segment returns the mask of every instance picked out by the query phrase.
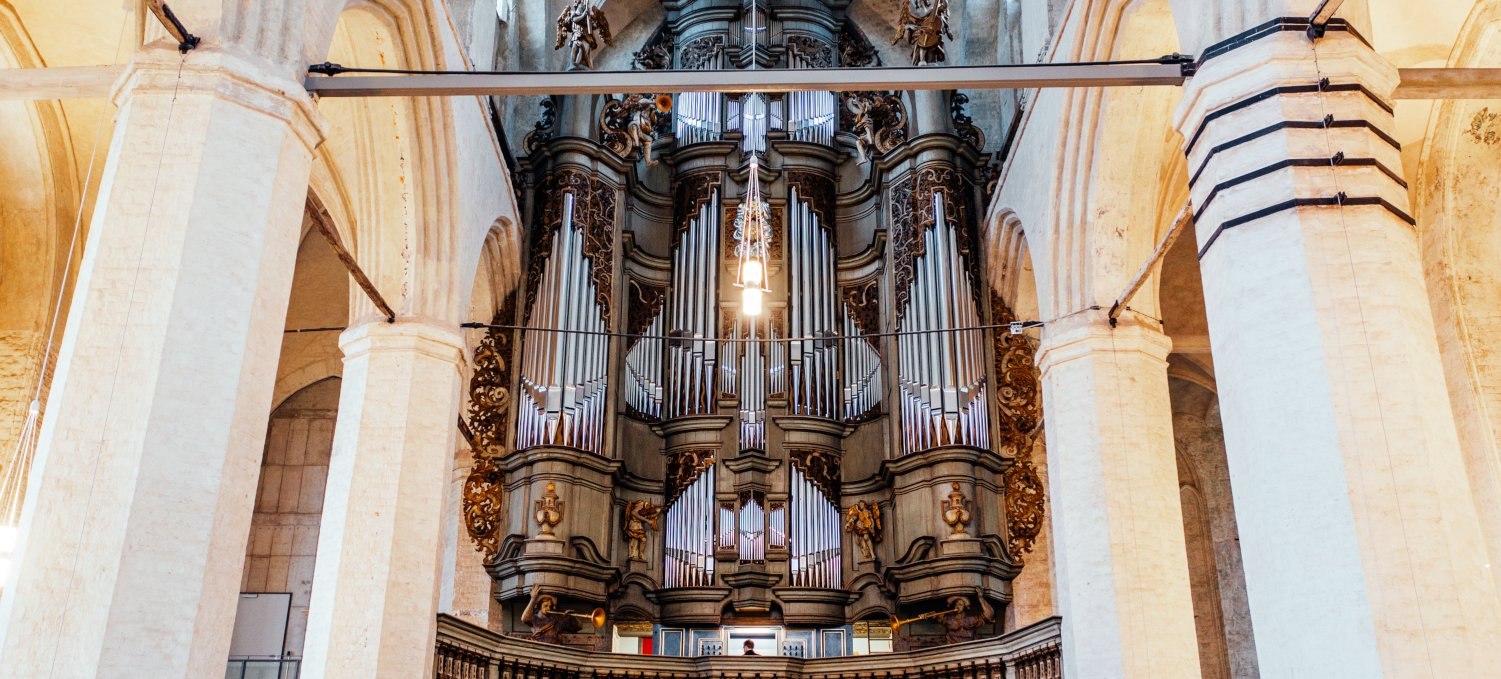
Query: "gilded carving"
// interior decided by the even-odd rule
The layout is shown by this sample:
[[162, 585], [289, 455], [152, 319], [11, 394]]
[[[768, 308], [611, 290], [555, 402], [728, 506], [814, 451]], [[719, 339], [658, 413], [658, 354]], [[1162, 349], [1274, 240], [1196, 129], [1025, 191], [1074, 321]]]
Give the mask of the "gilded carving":
[[983, 149], [985, 145], [985, 135], [974, 123], [972, 117], [966, 113], [965, 106], [970, 101], [967, 95], [956, 91], [950, 97], [950, 112], [957, 136], [978, 149]]
[[[511, 396], [513, 334], [511, 330], [490, 328], [475, 349], [474, 361], [475, 369], [470, 381], [470, 401], [467, 425], [473, 436], [473, 465], [462, 489], [461, 507], [466, 529], [477, 548], [489, 561], [497, 555], [502, 535], [503, 489], [501, 475], [496, 461], [507, 453]], [[492, 325], [510, 324], [514, 321], [516, 296], [513, 290], [493, 318]]]
[[556, 37], [554, 49], [560, 49], [566, 44], [569, 50], [570, 68], [592, 69], [592, 54], [601, 41], [607, 46], [613, 45], [610, 27], [603, 11], [592, 4], [590, 0], [571, 0], [559, 15], [556, 21]]
[[461, 507], [467, 532], [475, 544], [477, 550], [484, 554], [486, 562], [493, 561], [499, 550], [502, 533], [502, 513], [504, 508], [502, 475], [494, 460], [487, 457], [477, 457], [465, 482], [462, 491]]
[[906, 139], [907, 116], [899, 94], [861, 91], [845, 93], [845, 111], [849, 114], [844, 119], [845, 125], [855, 136], [857, 153], [862, 162], [891, 150]]
[[856, 329], [865, 336], [865, 341], [879, 354], [879, 338], [875, 336], [880, 332], [879, 277], [873, 277], [864, 281], [841, 287], [841, 294], [846, 310]]
[[715, 61], [724, 49], [724, 37], [720, 35], [708, 35], [693, 39], [682, 46], [680, 53], [680, 69], [693, 70], [713, 67]]
[[967, 527], [972, 519], [973, 502], [964, 495], [958, 482], [953, 482], [948, 497], [941, 502], [941, 515], [944, 522], [951, 530], [950, 537], [969, 537]]
[[539, 537], [553, 537], [555, 527], [561, 523], [566, 502], [560, 499], [556, 491], [556, 485], [549, 481], [541, 498], [534, 501], [534, 520], [539, 529]]
[[951, 40], [949, 9], [947, 0], [901, 0], [901, 11], [897, 23], [897, 32], [891, 44], [895, 45], [904, 41], [911, 47], [911, 60], [914, 65], [920, 66], [946, 61], [944, 38]]
[[630, 501], [626, 506], [623, 530], [628, 542], [628, 556], [629, 560], [644, 561], [649, 531], [659, 530], [662, 509], [648, 500], [642, 499]]
[[[1042, 421], [1040, 377], [1034, 363], [1035, 349], [1025, 335], [1012, 335], [1004, 329], [994, 330], [994, 351], [995, 397], [998, 413], [992, 428], [1001, 446], [1014, 455], [1014, 462], [1003, 475], [1009, 551], [1018, 559], [1030, 552], [1042, 530], [1046, 515], [1046, 496], [1040, 474], [1031, 458], [1033, 445]], [[1017, 320], [1000, 295], [991, 291], [991, 324], [1004, 325]]]
[[840, 61], [843, 66], [854, 67], [881, 66], [880, 56], [874, 47], [850, 22], [846, 22], [840, 34], [839, 45]]
[[668, 452], [665, 505], [670, 505], [702, 474], [714, 464], [716, 450], [710, 449], [687, 449]]
[[796, 449], [789, 451], [790, 462], [830, 501], [837, 504], [841, 490], [840, 455], [836, 452], [808, 449]]
[[1491, 113], [1487, 106], [1478, 111], [1471, 121], [1470, 127], [1463, 132], [1476, 143], [1488, 145], [1501, 144], [1501, 113]]
[[958, 170], [946, 164], [931, 163], [921, 167], [911, 176], [893, 186], [891, 194], [892, 235], [891, 239], [894, 300], [894, 308], [899, 326], [906, 313], [917, 262], [926, 252], [924, 236], [936, 221], [935, 196], [941, 198], [945, 220], [955, 230], [958, 253], [967, 275], [968, 286], [978, 309], [982, 306], [978, 288], [978, 261], [975, 255], [969, 217], [970, 183]]
[[845, 511], [844, 530], [852, 535], [859, 550], [861, 561], [871, 561], [876, 559], [874, 545], [882, 542], [882, 520], [879, 505], [867, 502], [862, 500], [851, 506]]
[[795, 56], [802, 62], [798, 67], [811, 68], [830, 68], [834, 66], [834, 48], [829, 44], [810, 36], [794, 35], [786, 38], [786, 45], [789, 56]]
[[601, 143], [624, 159], [630, 160], [638, 148], [642, 151], [646, 165], [650, 167], [657, 165], [651, 154], [656, 127], [666, 124], [665, 114], [671, 109], [672, 100], [670, 95], [630, 94], [621, 99], [610, 98], [605, 104], [598, 119]]
[[552, 241], [563, 222], [564, 193], [574, 194], [573, 218], [575, 227], [583, 230], [583, 255], [589, 259], [591, 279], [595, 288], [596, 301], [605, 325], [610, 326], [615, 211], [616, 197], [614, 188], [580, 168], [568, 167], [555, 172], [540, 189], [544, 207], [542, 219], [534, 235], [528, 272], [524, 324], [529, 322], [535, 303], [538, 286], [550, 252]]

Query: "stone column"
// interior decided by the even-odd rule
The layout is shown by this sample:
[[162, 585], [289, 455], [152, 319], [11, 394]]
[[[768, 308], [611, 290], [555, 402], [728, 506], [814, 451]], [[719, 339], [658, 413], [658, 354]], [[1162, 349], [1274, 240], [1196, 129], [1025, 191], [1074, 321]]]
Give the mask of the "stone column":
[[313, 149], [321, 139], [321, 123], [307, 93], [281, 69], [234, 51], [206, 45], [184, 57], [172, 49], [149, 48], [138, 54], [115, 94], [120, 109], [51, 389], [21, 527], [16, 566], [0, 600], [0, 677], [221, 677], [227, 657]]
[[1047, 324], [1037, 362], [1042, 377], [1058, 604], [1063, 621], [1065, 677], [1136, 679], [1198, 678], [1200, 671], [1183, 529], [1166, 362], [1171, 342], [1157, 329], [1136, 323], [1128, 313], [1117, 328], [1110, 328], [1103, 311], [1089, 311]]
[[462, 337], [453, 329], [416, 321], [374, 321], [346, 330], [339, 343], [346, 356], [311, 598], [303, 674], [308, 679], [400, 679], [431, 676], [438, 596], [445, 496], [452, 466], [460, 392], [460, 367], [464, 354]]
[[1501, 666], [1501, 613], [1450, 410], [1396, 143], [1389, 97], [1398, 75], [1361, 37], [1336, 25], [1316, 43], [1297, 26], [1210, 51], [1186, 91], [1176, 122], [1186, 141], [1207, 312], [1259, 667], [1264, 676], [1340, 678], [1486, 676]]

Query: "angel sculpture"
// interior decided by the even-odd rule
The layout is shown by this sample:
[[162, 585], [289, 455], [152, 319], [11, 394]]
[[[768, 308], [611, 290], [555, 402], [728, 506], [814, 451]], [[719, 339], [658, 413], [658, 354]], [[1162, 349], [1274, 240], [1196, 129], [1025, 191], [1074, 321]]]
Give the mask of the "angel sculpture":
[[912, 47], [911, 58], [914, 65], [921, 66], [944, 61], [946, 56], [943, 41], [945, 37], [952, 40], [949, 23], [948, 0], [901, 0], [901, 13], [897, 21], [898, 31], [892, 42], [893, 46], [904, 41]]
[[672, 102], [670, 95], [630, 94], [619, 100], [613, 99], [606, 102], [599, 119], [601, 141], [608, 148], [628, 160], [636, 149], [641, 149], [648, 168], [657, 164], [651, 155], [656, 126], [663, 121], [666, 113], [671, 110]]
[[950, 611], [942, 617], [942, 623], [945, 629], [945, 643], [952, 644], [965, 642], [975, 639], [977, 628], [983, 624], [995, 622], [995, 612], [982, 594], [977, 597], [982, 611], [977, 615], [969, 612], [970, 603], [968, 596], [949, 596]]
[[558, 601], [554, 595], [541, 593], [540, 585], [533, 585], [530, 600], [522, 614], [521, 621], [532, 628], [531, 639], [542, 642], [555, 644], [559, 643], [563, 634], [577, 633], [582, 627], [575, 617], [557, 609]]
[[570, 69], [592, 69], [592, 52], [599, 47], [596, 35], [607, 46], [614, 45], [608, 22], [603, 11], [591, 4], [590, 0], [571, 0], [558, 17], [557, 22], [555, 50], [563, 47], [565, 43], [569, 46]]
[[875, 561], [874, 545], [882, 540], [882, 523], [879, 505], [861, 501], [847, 508], [845, 515], [844, 530], [854, 536], [862, 561]]
[[633, 500], [626, 505], [624, 531], [628, 541], [629, 560], [645, 561], [645, 544], [649, 537], [648, 530], [659, 530], [660, 524], [661, 508], [655, 505], [649, 500]]

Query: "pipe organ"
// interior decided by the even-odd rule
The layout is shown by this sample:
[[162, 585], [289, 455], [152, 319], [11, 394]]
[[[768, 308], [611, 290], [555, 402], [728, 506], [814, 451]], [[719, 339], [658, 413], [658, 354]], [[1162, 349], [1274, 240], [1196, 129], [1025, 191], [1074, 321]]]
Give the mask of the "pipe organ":
[[[575, 611], [605, 606], [611, 620], [645, 622], [693, 636], [737, 624], [824, 631], [944, 610], [956, 595], [1005, 607], [1023, 556], [1007, 513], [1008, 469], [1038, 428], [1037, 385], [1024, 338], [1003, 337], [983, 328], [1011, 312], [991, 299], [976, 243], [984, 155], [952, 125], [947, 93], [802, 93], [743, 95], [675, 94], [674, 124], [657, 123], [652, 166], [637, 145], [624, 157], [602, 142], [620, 135], [619, 97], [557, 96], [554, 129], [537, 137], [521, 163], [530, 233], [525, 280], [504, 330], [518, 341], [491, 341], [475, 383], [474, 437], [507, 453], [476, 464], [471, 533], [484, 521], [486, 563], [502, 607], [519, 612], [537, 589]], [[660, 35], [674, 41], [671, 61], [681, 68], [811, 68], [872, 52], [836, 3], [771, 2], [762, 44], [751, 48], [740, 2], [696, 0], [670, 6]], [[766, 243], [764, 312], [750, 316], [743, 300], [736, 211], [750, 199], [753, 171], [770, 221]], [[917, 621], [896, 634], [897, 647], [938, 643], [942, 626]], [[580, 632], [563, 643], [607, 646], [610, 634]], [[963, 525], [945, 525], [943, 506], [966, 506]], [[529, 631], [512, 615], [511, 633]], [[502, 383], [514, 398], [494, 396]]]

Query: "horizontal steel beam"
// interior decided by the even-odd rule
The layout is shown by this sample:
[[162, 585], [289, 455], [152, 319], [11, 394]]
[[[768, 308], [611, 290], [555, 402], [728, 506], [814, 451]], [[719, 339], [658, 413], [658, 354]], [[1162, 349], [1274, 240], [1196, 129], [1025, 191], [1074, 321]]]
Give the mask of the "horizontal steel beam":
[[426, 75], [361, 75], [309, 76], [304, 85], [309, 92], [325, 97], [509, 95], [565, 95], [640, 92], [760, 92], [898, 90], [998, 89], [1052, 87], [1179, 86], [1186, 80], [1181, 63], [1129, 63], [1125, 64], [1058, 64], [1013, 66], [899, 67], [755, 70], [593, 71], [489, 73], [465, 73]]
[[12, 69], [0, 68], [0, 100], [58, 100], [108, 97], [116, 80], [124, 73], [125, 65], [31, 68]]

